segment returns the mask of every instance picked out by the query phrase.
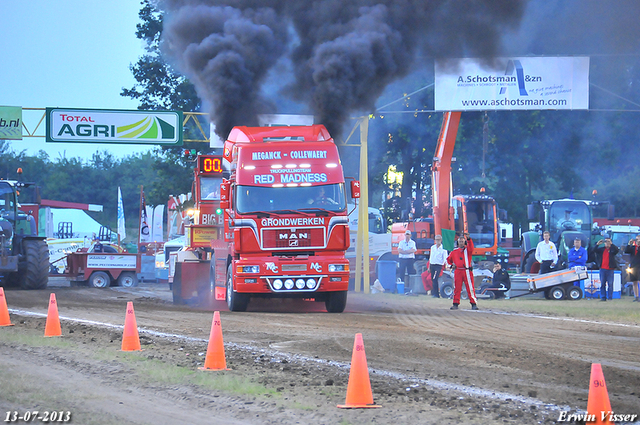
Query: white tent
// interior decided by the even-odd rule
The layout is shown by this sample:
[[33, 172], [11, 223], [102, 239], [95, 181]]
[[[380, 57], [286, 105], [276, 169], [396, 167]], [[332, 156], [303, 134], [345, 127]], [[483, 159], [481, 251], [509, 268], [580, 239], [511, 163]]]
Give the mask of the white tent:
[[[48, 237], [61, 238], [62, 235], [58, 234], [60, 227], [60, 223], [71, 223], [71, 226], [66, 225], [66, 231], [70, 231], [73, 233], [70, 237], [75, 239], [80, 238], [86, 238], [91, 239], [94, 235], [98, 237], [102, 225], [91, 217], [85, 211], [78, 209], [50, 208], [52, 219], [52, 223], [51, 234], [45, 235]], [[116, 233], [112, 232], [112, 239]]]

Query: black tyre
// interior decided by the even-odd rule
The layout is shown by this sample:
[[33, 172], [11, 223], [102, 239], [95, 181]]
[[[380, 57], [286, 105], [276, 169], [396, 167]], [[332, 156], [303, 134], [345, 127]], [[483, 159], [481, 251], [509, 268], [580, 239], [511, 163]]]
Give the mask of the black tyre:
[[561, 300], [565, 298], [566, 293], [565, 289], [561, 286], [556, 286], [552, 288], [551, 289], [549, 294], [550, 294], [551, 299], [556, 300]]
[[441, 298], [449, 298], [447, 299], [453, 298], [454, 291], [454, 287], [452, 283], [453, 282], [446, 282], [441, 284], [439, 289]]
[[572, 286], [567, 289], [566, 294], [567, 299], [572, 300], [578, 300], [582, 298], [583, 296], [583, 292], [581, 288], [577, 286]]
[[138, 280], [137, 276], [135, 272], [122, 272], [118, 278], [118, 285], [127, 288], [134, 287], [138, 286]]
[[527, 273], [527, 274], [531, 273], [532, 268], [535, 262], [536, 262], [535, 255], [532, 253], [526, 257], [523, 267], [522, 273]]
[[551, 290], [548, 288], [544, 290], [544, 295], [545, 299], [549, 300], [553, 299], [551, 297]]
[[330, 293], [329, 293], [325, 303], [326, 308], [328, 313], [342, 313], [346, 307], [347, 297], [347, 291], [339, 291]]
[[25, 261], [20, 263], [17, 279], [22, 289], [46, 289], [48, 284], [49, 262], [49, 252], [47, 244], [44, 240], [23, 240], [23, 250]]
[[226, 299], [229, 310], [234, 312], [241, 311], [246, 311], [250, 298], [250, 297], [245, 294], [239, 293], [233, 290], [233, 280], [232, 265], [230, 264], [227, 270], [227, 278]]
[[111, 283], [111, 279], [109, 275], [105, 272], [99, 271], [94, 271], [91, 275], [88, 281], [89, 287], [100, 288], [104, 288], [109, 287]]

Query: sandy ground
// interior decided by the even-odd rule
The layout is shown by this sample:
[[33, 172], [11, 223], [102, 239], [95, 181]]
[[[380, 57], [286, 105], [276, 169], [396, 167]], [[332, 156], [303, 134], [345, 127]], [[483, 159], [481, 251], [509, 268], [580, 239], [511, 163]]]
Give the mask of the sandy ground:
[[[481, 311], [470, 311], [464, 303], [458, 311], [449, 311], [449, 300], [391, 295], [377, 296], [351, 293], [344, 314], [327, 314], [322, 303], [287, 300], [252, 300], [248, 313], [229, 313], [224, 304], [219, 305], [229, 372], [201, 372], [213, 312], [172, 305], [167, 286], [149, 284], [133, 289], [114, 288], [100, 289], [58, 286], [41, 291], [5, 290], [14, 327], [0, 328], [0, 413], [52, 410], [72, 412], [72, 423], [119, 424], [263, 424], [356, 424], [555, 423], [563, 410], [579, 411], [586, 410], [591, 362], [602, 364], [613, 409], [618, 413], [640, 414], [640, 325], [571, 321], [492, 311], [492, 303], [509, 301], [487, 301], [480, 304]], [[363, 335], [374, 400], [382, 408], [355, 410], [336, 409], [345, 399], [355, 333]], [[136, 353], [119, 352], [127, 300], [133, 302], [144, 351]], [[53, 343], [42, 337], [50, 292], [56, 293], [64, 336]], [[231, 386], [235, 379], [262, 387], [257, 391]], [[187, 374], [187, 380], [170, 377], [177, 369]]]

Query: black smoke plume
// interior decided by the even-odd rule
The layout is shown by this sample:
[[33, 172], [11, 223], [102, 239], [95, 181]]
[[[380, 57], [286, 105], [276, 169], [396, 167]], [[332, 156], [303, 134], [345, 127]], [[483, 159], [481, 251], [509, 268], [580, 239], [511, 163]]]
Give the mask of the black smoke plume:
[[234, 125], [252, 125], [256, 123], [256, 113], [273, 112], [273, 106], [261, 94], [261, 87], [268, 73], [279, 60], [291, 60], [295, 81], [282, 89], [284, 93], [305, 104], [332, 133], [338, 134], [351, 114], [374, 112], [376, 101], [387, 85], [412, 71], [418, 57], [493, 57], [501, 52], [501, 35], [507, 30], [516, 28], [525, 8], [526, 0], [351, 0], [282, 1], [256, 0], [170, 0], [165, 3], [164, 49], [175, 62], [178, 69], [193, 81], [201, 98], [209, 105], [211, 118], [216, 125], [218, 135], [225, 137]]

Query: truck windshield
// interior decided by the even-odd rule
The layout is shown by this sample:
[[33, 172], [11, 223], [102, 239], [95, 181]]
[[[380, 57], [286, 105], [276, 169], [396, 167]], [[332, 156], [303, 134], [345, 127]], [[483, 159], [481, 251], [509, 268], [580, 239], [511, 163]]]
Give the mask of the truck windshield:
[[346, 210], [346, 200], [344, 183], [317, 186], [274, 187], [238, 186], [235, 202], [237, 212], [241, 214], [264, 211], [265, 212], [281, 210], [305, 210], [321, 209], [333, 212], [342, 212]]
[[222, 177], [200, 177], [200, 194], [201, 200], [220, 200], [220, 185], [222, 182]]
[[493, 201], [481, 200], [466, 200], [467, 221], [469, 234], [473, 241], [475, 247], [492, 247], [495, 241], [494, 216]]
[[561, 234], [565, 231], [581, 231], [589, 237], [591, 230], [591, 213], [588, 206], [584, 202], [576, 201], [556, 201], [551, 206], [549, 210], [549, 229], [552, 241], [559, 241]]

